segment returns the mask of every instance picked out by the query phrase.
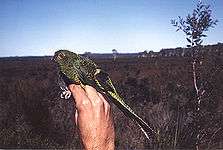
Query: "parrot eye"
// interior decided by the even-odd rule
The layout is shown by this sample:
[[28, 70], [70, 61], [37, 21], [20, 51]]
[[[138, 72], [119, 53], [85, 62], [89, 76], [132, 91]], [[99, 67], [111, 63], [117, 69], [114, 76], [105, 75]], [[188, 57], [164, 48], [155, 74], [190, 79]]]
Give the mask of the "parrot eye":
[[65, 58], [65, 54], [63, 53], [59, 53], [57, 57], [58, 60], [61, 60]]

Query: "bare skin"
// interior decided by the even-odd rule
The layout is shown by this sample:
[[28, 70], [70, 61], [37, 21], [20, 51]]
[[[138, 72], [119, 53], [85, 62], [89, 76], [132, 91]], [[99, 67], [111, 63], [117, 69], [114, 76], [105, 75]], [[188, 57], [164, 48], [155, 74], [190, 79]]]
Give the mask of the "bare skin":
[[77, 112], [75, 114], [75, 120], [76, 124], [78, 127], [81, 139], [82, 139], [83, 145], [86, 150], [114, 150], [114, 144], [115, 136], [113, 120], [111, 111], [109, 103], [107, 102], [103, 96], [103, 95], [96, 91], [93, 87], [89, 86], [85, 86], [85, 90], [79, 85], [72, 84], [68, 86], [71, 91], [76, 103]]

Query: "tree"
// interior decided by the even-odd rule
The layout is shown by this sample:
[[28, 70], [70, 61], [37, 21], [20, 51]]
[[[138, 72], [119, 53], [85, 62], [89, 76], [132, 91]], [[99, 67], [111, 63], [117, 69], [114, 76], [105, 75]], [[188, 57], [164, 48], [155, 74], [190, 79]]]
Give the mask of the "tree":
[[84, 55], [85, 57], [90, 58], [90, 57], [92, 53], [90, 52], [85, 52]]
[[212, 10], [210, 9], [210, 5], [206, 5], [201, 1], [199, 1], [196, 7], [193, 11], [192, 15], [190, 14], [187, 15], [185, 19], [179, 16], [177, 17], [179, 18], [177, 22], [177, 20], [171, 20], [171, 24], [177, 28], [176, 32], [177, 31], [181, 30], [182, 31], [186, 34], [186, 39], [190, 44], [186, 46], [194, 48], [193, 50], [195, 50], [195, 55], [192, 68], [193, 70], [193, 77], [194, 85], [198, 99], [198, 110], [199, 112], [200, 102], [200, 95], [202, 91], [200, 86], [199, 88], [197, 84], [196, 69], [196, 64], [198, 60], [197, 55], [198, 57], [198, 48], [196, 49], [193, 47], [199, 46], [201, 45], [203, 41], [202, 38], [207, 36], [207, 35], [203, 33], [207, 31], [210, 27], [214, 28], [217, 24], [218, 20], [212, 18]]
[[148, 52], [147, 51], [146, 49], [145, 52], [144, 50], [141, 54], [141, 57], [147, 57]]
[[112, 51], [114, 62], [116, 60], [118, 52], [116, 49], [113, 49]]
[[207, 37], [207, 35], [203, 33], [209, 30], [209, 28], [214, 28], [217, 24], [217, 20], [212, 18], [212, 10], [210, 9], [210, 5], [206, 5], [201, 1], [199, 1], [195, 9], [194, 9], [192, 14], [188, 14], [185, 19], [179, 16], [178, 15], [178, 20], [171, 20], [171, 24], [177, 28], [176, 32], [180, 30], [184, 32], [186, 36], [186, 40], [190, 43], [186, 47], [191, 47], [195, 54], [193, 57], [192, 69], [193, 73], [193, 82], [196, 93], [196, 98], [197, 107], [196, 105], [194, 112], [193, 110], [194, 119], [195, 127], [194, 125], [195, 137], [196, 140], [195, 145], [197, 150], [200, 149], [200, 145], [202, 138], [203, 134], [202, 131], [206, 129], [204, 127], [202, 130], [201, 124], [201, 120], [205, 118], [205, 110], [201, 110], [201, 100], [205, 98], [204, 97], [203, 95], [207, 92], [204, 87], [206, 80], [205, 82], [201, 80], [201, 76], [199, 80], [200, 84], [198, 85], [197, 71], [196, 66], [201, 64], [201, 62], [198, 57], [199, 48], [203, 42], [202, 38]]
[[212, 27], [213, 28], [216, 26], [218, 21], [217, 20], [212, 18], [212, 10], [210, 9], [210, 5], [206, 5], [201, 1], [199, 1], [195, 9], [194, 9], [192, 14], [188, 14], [185, 19], [179, 16], [178, 15], [178, 20], [175, 19], [171, 20], [171, 24], [177, 28], [176, 32], [177, 31], [181, 30], [182, 31], [186, 34], [186, 39], [190, 44], [186, 46], [191, 47], [192, 47], [201, 45], [203, 41], [202, 38], [207, 36], [207, 35], [203, 33], [209, 30], [208, 29]]

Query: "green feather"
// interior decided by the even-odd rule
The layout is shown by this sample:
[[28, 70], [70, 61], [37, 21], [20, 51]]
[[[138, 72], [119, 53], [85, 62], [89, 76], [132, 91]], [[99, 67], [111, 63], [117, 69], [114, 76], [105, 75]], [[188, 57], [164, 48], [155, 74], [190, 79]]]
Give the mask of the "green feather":
[[126, 116], [130, 118], [137, 123], [137, 124], [141, 129], [148, 139], [155, 136], [156, 132], [140, 117], [131, 109], [119, 95], [114, 86], [108, 74], [108, 73], [105, 72], [97, 65], [91, 60], [87, 58], [81, 56], [75, 53], [65, 50], [62, 50], [55, 52], [54, 59], [54, 61], [58, 63], [60, 70], [64, 75], [75, 83], [77, 84], [81, 84], [82, 86], [89, 85], [93, 87], [99, 92], [108, 96], [110, 101], [116, 105]]

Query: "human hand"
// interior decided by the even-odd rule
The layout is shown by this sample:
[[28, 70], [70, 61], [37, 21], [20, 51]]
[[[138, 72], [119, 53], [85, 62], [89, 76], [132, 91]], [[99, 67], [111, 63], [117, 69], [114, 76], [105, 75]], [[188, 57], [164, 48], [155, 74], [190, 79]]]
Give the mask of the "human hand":
[[113, 150], [114, 148], [114, 144], [115, 136], [113, 120], [111, 111], [109, 103], [107, 102], [103, 96], [103, 95], [96, 91], [93, 87], [89, 86], [85, 86], [85, 91], [80, 85], [70, 84], [69, 88], [73, 95], [76, 103], [76, 107], [77, 109], [75, 115], [75, 121], [77, 126], [78, 126], [81, 138], [85, 149], [109, 150]]

